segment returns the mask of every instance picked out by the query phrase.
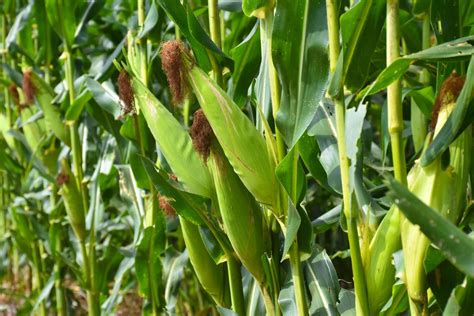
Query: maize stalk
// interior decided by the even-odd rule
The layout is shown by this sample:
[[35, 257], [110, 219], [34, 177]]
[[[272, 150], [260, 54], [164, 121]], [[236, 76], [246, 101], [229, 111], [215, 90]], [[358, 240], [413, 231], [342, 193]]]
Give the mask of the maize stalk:
[[[472, 148], [472, 137], [470, 129], [466, 129], [449, 147], [449, 165], [444, 168], [441, 156], [428, 166], [415, 165], [417, 176], [409, 185], [410, 190], [425, 203], [453, 222], [457, 221], [462, 214], [463, 206], [465, 202], [465, 193], [467, 186], [470, 164], [470, 152]], [[416, 309], [412, 308], [412, 312], [423, 312], [427, 310], [426, 278], [424, 268], [424, 261], [430, 242], [423, 234], [418, 226], [411, 224], [406, 218], [402, 217], [401, 222], [401, 231], [405, 265], [405, 277], [408, 293]], [[435, 137], [446, 121], [455, 106], [457, 98], [465, 81], [454, 73], [443, 84], [435, 104], [431, 126], [435, 128], [434, 133]]]
[[180, 222], [186, 247], [188, 251], [189, 257], [197, 277], [204, 289], [213, 299], [218, 305], [226, 308], [230, 308], [230, 294], [228, 284], [228, 280], [226, 276], [226, 266], [222, 264], [217, 265], [209, 254], [206, 247], [203, 242], [197, 226], [180, 216]]
[[[264, 139], [249, 119], [232, 100], [206, 73], [196, 66], [193, 58], [180, 42], [172, 41], [163, 44], [162, 57], [163, 67], [167, 74], [170, 87], [182, 87], [178, 90], [171, 88], [174, 95], [186, 91], [186, 84], [190, 85], [214, 132], [217, 139], [234, 170], [250, 193], [261, 203], [272, 206], [276, 205], [276, 193], [278, 188], [274, 172], [274, 166], [267, 149]], [[177, 96], [177, 100], [183, 99]]]

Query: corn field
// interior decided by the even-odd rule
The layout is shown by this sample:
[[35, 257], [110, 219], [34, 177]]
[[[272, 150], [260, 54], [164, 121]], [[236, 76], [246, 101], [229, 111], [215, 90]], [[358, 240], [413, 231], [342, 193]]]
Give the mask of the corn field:
[[0, 315], [249, 315], [474, 315], [474, 142], [474, 0], [3, 0], [1, 2], [0, 147]]

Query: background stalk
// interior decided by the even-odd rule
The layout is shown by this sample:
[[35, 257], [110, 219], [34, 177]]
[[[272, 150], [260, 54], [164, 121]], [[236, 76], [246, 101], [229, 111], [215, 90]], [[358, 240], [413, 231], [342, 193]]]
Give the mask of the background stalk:
[[[148, 66], [147, 37], [146, 35], [137, 41], [139, 54], [140, 70], [140, 79], [147, 88], [149, 84], [148, 75]], [[155, 271], [154, 267], [149, 266], [149, 284], [151, 291], [152, 315], [158, 315], [160, 312], [160, 305], [154, 272]], [[151, 207], [145, 208], [152, 214], [146, 214], [146, 218], [151, 222], [149, 224], [153, 225], [158, 211], [158, 203], [156, 190], [153, 182], [149, 178], [149, 189], [150, 191], [147, 203], [151, 203]], [[140, 125], [140, 114], [138, 113], [133, 114], [133, 118], [135, 127], [136, 138], [139, 145], [140, 154], [145, 157], [146, 155], [144, 144], [145, 141], [141, 132]], [[138, 26], [140, 30], [144, 28], [146, 12], [144, 0], [138, 0], [137, 2]], [[150, 251], [152, 251], [153, 243], [150, 246]]]
[[[211, 38], [213, 40], [217, 47], [222, 48], [222, 43], [220, 27], [220, 19], [218, 7], [218, 0], [209, 0], [208, 4], [209, 16], [209, 26]], [[213, 78], [219, 86], [223, 86], [222, 68], [221, 66], [214, 56], [210, 55], [210, 57], [213, 69]]]
[[[387, 92], [388, 120], [388, 125], [391, 143], [393, 164], [395, 177], [399, 182], [405, 185], [407, 184], [407, 176], [404, 149], [402, 137], [403, 125], [403, 116], [401, 98], [401, 89], [400, 80], [396, 80], [388, 87]], [[387, 32], [387, 66], [394, 62], [400, 55], [400, 40], [399, 17], [399, 5], [398, 0], [387, 0], [387, 20], [386, 24]]]
[[245, 309], [245, 304], [243, 294], [242, 280], [240, 263], [234, 256], [232, 253], [226, 253], [227, 259], [227, 263], [229, 278], [230, 293], [231, 295], [232, 309], [239, 315], [246, 316]]
[[[95, 238], [94, 224], [93, 223], [89, 234], [89, 254], [87, 253], [85, 241], [81, 241], [81, 249], [83, 260], [83, 271], [85, 276], [87, 287], [87, 296], [88, 310], [90, 315], [100, 315], [100, 307], [99, 298], [96, 289], [96, 282], [94, 277], [95, 273]], [[77, 181], [78, 188], [80, 189], [86, 216], [88, 208], [87, 190], [86, 186], [83, 182], [82, 157], [82, 152], [77, 121], [73, 121], [69, 123], [69, 127], [71, 136], [71, 142], [73, 161], [73, 168]], [[66, 65], [65, 72], [69, 96], [70, 105], [75, 101], [74, 77], [74, 72], [72, 55], [70, 49], [66, 43], [64, 43], [66, 59]], [[89, 261], [90, 258], [94, 261]]]
[[[340, 166], [343, 198], [343, 210], [346, 217], [352, 267], [356, 300], [356, 310], [358, 315], [368, 315], [368, 302], [364, 271], [360, 249], [357, 222], [358, 215], [357, 209], [352, 208], [350, 187], [349, 182], [349, 163], [346, 152], [345, 127], [345, 108], [343, 90], [343, 81], [341, 81], [340, 93], [333, 99], [335, 107], [336, 122], [336, 126], [338, 138], [337, 140]], [[332, 0], [327, 0], [326, 4], [328, 27], [329, 37], [330, 71], [333, 75], [336, 69], [340, 50], [339, 37], [339, 18], [336, 1]]]
[[[230, 248], [228, 251], [224, 250], [226, 254], [228, 271], [229, 283], [231, 296], [232, 308], [238, 315], [245, 315], [245, 303], [243, 293], [241, 270], [239, 261], [234, 256], [233, 252]], [[210, 36], [217, 47], [222, 48], [221, 28], [221, 24], [217, 0], [209, 0], [208, 4], [209, 16], [209, 24]], [[213, 78], [218, 85], [222, 87], [223, 85], [222, 68], [221, 66], [214, 56], [210, 55], [210, 57], [213, 69]]]

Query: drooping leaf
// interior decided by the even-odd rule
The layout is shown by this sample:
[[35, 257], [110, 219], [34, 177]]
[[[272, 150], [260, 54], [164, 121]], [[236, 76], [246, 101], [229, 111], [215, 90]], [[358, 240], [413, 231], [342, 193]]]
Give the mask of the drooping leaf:
[[280, 109], [277, 118], [277, 125], [286, 143], [290, 149], [296, 144], [311, 122], [313, 118], [326, 87], [328, 76], [327, 37], [326, 14], [325, 2], [321, 0], [283, 0], [277, 2], [272, 37], [272, 54], [281, 84], [282, 90]]
[[474, 36], [468, 36], [435, 46], [422, 51], [401, 57], [394, 61], [389, 67], [385, 68], [377, 78], [374, 83], [362, 90], [358, 95], [359, 98], [377, 93], [384, 89], [394, 81], [400, 78], [408, 69], [410, 65], [417, 61], [449, 61], [469, 58], [474, 52]]
[[411, 222], [419, 226], [421, 230], [440, 250], [451, 263], [463, 272], [474, 278], [474, 244], [473, 240], [440, 214], [422, 202], [405, 187], [397, 182], [393, 179], [388, 179], [388, 185], [391, 191], [390, 196], [394, 202]]
[[143, 29], [142, 27], [136, 37], [137, 40], [141, 39], [149, 33], [153, 28], [156, 24], [158, 20], [158, 10], [154, 1], [153, 2], [152, 0], [151, 5], [144, 22]]
[[[385, 13], [386, 1], [380, 0], [362, 0], [341, 16], [340, 20], [341, 26], [342, 46], [344, 62], [344, 70], [343, 77], [345, 80], [344, 84], [351, 90], [357, 90], [363, 87], [369, 72], [371, 59], [377, 45], [385, 20]], [[360, 24], [364, 25], [361, 30], [357, 29]]]
[[257, 75], [260, 62], [260, 32], [257, 24], [256, 24], [249, 35], [237, 46], [231, 50], [231, 55], [235, 62], [232, 77], [232, 81], [233, 87], [232, 96], [234, 100], [239, 106], [243, 105], [247, 97], [250, 84]]
[[74, 43], [76, 28], [75, 10], [76, 8], [77, 2], [73, 1], [63, 0], [45, 0], [46, 9], [49, 21], [54, 30], [61, 38], [64, 42], [70, 49]]
[[337, 306], [338, 296], [340, 289], [338, 277], [335, 269], [330, 259], [325, 250], [321, 251], [314, 250], [311, 258], [304, 263], [304, 273], [307, 281], [311, 299], [309, 310], [310, 315], [338, 315]]

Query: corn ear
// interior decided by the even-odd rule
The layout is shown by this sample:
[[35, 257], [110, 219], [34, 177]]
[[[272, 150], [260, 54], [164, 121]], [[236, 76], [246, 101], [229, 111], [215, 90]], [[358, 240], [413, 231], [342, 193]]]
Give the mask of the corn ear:
[[153, 136], [160, 146], [162, 152], [173, 171], [189, 192], [207, 197], [211, 197], [213, 189], [211, 179], [208, 171], [205, 165], [193, 148], [191, 139], [188, 133], [184, 128], [150, 91], [137, 79], [133, 78], [131, 81], [135, 96], [136, 104], [142, 112]]
[[81, 194], [75, 177], [71, 170], [67, 161], [64, 158], [61, 162], [61, 172], [57, 180], [58, 183], [61, 187], [59, 191], [63, 198], [66, 211], [71, 225], [79, 241], [84, 241], [86, 236], [86, 232], [85, 219], [86, 213]]
[[[445, 168], [442, 156], [426, 167], [422, 167], [418, 162], [415, 166], [417, 175], [409, 184], [409, 190], [425, 203], [453, 222], [458, 221], [464, 207], [470, 164], [472, 145], [472, 135], [470, 129], [466, 129], [449, 147], [449, 165]], [[403, 216], [401, 222], [401, 231], [405, 265], [405, 280], [410, 298], [418, 304], [426, 304], [426, 278], [424, 268], [424, 261], [430, 242], [416, 225], [412, 224]], [[463, 81], [453, 74], [443, 85], [437, 102], [441, 102], [435, 113], [435, 135], [440, 131], [454, 107], [457, 96], [453, 91], [461, 89]]]
[[36, 153], [41, 156], [43, 151], [37, 149], [41, 144], [42, 137], [44, 137], [46, 128], [43, 119], [39, 119], [34, 121], [29, 122], [30, 118], [37, 112], [30, 106], [22, 108], [20, 114], [22, 123], [22, 127], [25, 138], [32, 151]]
[[184, 241], [186, 245], [191, 263], [192, 264], [197, 277], [205, 290], [213, 299], [218, 305], [226, 308], [230, 308], [231, 304], [229, 287], [225, 264], [221, 264], [217, 265], [209, 254], [202, 240], [197, 226], [181, 217], [180, 218], [180, 222], [183, 234]]
[[395, 268], [392, 262], [392, 254], [401, 248], [400, 231], [400, 216], [399, 211], [396, 207], [392, 206], [382, 221], [370, 243], [367, 256], [367, 262], [364, 264], [367, 288], [367, 294], [370, 299], [371, 303], [369, 307], [369, 311], [370, 315], [378, 315], [380, 311], [392, 294], [392, 287], [395, 281]]
[[61, 118], [61, 115], [58, 108], [53, 104], [54, 92], [48, 84], [40, 77], [35, 73], [31, 71], [31, 81], [35, 88], [35, 94], [39, 104], [41, 106], [44, 116], [47, 128], [53, 131], [54, 135], [67, 145], [70, 145], [70, 138], [66, 127]]
[[235, 172], [247, 188], [258, 201], [267, 205], [275, 205], [276, 193], [279, 189], [276, 180], [273, 161], [268, 152], [265, 140], [249, 119], [225, 92], [203, 71], [193, 63], [188, 54], [183, 52], [181, 56], [184, 70], [188, 80], [214, 132], [216, 137]]
[[269, 231], [263, 216], [263, 212], [251, 194], [245, 187], [237, 176], [221, 150], [220, 146], [215, 141], [211, 148], [211, 154], [208, 161], [208, 166], [212, 175], [215, 187], [220, 212], [224, 226], [224, 230], [229, 238], [231, 244], [241, 262], [254, 277], [258, 281], [262, 284], [264, 280], [264, 272], [261, 259], [265, 252], [270, 253], [270, 246]]

